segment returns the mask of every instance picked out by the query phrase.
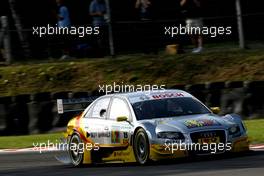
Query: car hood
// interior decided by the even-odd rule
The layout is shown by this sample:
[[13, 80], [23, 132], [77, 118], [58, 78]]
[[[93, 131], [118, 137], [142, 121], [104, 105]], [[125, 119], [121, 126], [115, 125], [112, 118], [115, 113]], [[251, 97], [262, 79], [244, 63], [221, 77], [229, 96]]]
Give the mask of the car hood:
[[145, 120], [141, 121], [142, 124], [149, 123], [150, 123], [155, 126], [156, 130], [155, 128], [156, 133], [166, 131], [178, 131], [184, 133], [186, 133], [196, 131], [214, 129], [226, 129], [230, 127], [232, 125], [234, 125], [234, 122], [231, 122], [224, 118], [213, 114], [200, 114], [198, 115], [178, 116], [176, 117], [164, 118]]

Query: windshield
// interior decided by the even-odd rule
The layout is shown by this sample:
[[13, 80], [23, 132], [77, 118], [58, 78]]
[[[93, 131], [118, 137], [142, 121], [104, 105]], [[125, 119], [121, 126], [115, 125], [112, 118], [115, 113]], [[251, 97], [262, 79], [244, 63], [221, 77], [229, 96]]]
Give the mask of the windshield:
[[158, 118], [171, 117], [177, 116], [188, 115], [199, 114], [203, 114], [210, 113], [210, 111], [202, 104], [196, 100], [190, 97], [184, 97], [182, 98], [173, 98], [165, 99], [151, 100], [139, 102], [137, 102], [132, 105], [138, 121], [139, 120]]

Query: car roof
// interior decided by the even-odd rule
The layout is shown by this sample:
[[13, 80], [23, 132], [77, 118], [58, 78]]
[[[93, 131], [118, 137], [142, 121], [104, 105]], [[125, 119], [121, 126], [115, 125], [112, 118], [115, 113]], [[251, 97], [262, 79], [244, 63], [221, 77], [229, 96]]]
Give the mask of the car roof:
[[137, 102], [150, 100], [159, 99], [171, 98], [188, 97], [193, 97], [192, 95], [182, 90], [174, 89], [166, 89], [162, 90], [144, 91], [132, 92], [124, 93], [120, 93], [110, 94], [110, 96], [116, 97], [120, 97], [127, 98], [132, 104]]

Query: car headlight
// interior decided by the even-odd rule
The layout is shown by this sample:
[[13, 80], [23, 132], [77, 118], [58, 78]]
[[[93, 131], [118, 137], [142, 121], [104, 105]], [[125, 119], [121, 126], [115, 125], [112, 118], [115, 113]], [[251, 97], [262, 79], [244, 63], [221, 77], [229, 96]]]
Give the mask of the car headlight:
[[166, 139], [179, 140], [184, 140], [184, 135], [180, 132], [159, 132], [157, 135], [158, 138]]
[[229, 135], [233, 135], [231, 136], [235, 137], [240, 135], [240, 128], [237, 124], [236, 126], [233, 126], [229, 128]]

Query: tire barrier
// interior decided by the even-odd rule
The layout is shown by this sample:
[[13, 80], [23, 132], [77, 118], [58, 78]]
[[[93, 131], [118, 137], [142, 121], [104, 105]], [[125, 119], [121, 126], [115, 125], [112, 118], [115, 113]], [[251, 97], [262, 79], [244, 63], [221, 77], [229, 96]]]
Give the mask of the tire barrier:
[[198, 84], [194, 85], [187, 85], [185, 86], [185, 90], [193, 95], [201, 101], [204, 102], [206, 102], [206, 93], [207, 95], [206, 85], [204, 84]]
[[103, 92], [99, 92], [98, 90], [94, 90], [91, 92], [91, 96], [102, 96], [106, 94]]
[[221, 100], [222, 92], [225, 88], [225, 83], [223, 82], [214, 82], [212, 83], [206, 83], [206, 88], [208, 92], [207, 93], [206, 100], [205, 104], [210, 107], [220, 107], [221, 105]]
[[244, 84], [244, 82], [242, 81], [234, 81], [232, 82], [228, 81], [230, 82], [225, 82], [225, 87], [228, 89], [243, 88]]
[[233, 113], [240, 114], [240, 115], [244, 114], [245, 110], [243, 107], [245, 100], [246, 97], [244, 88], [237, 88], [233, 89], [227, 88], [226, 90], [222, 92], [221, 101], [221, 107], [220, 105], [222, 112], [220, 113], [224, 114]]
[[261, 114], [264, 114], [264, 81], [248, 81], [244, 83], [244, 86], [246, 90], [246, 98], [244, 103], [243, 106], [245, 110], [245, 115], [250, 116], [250, 118], [258, 117], [260, 113]]
[[12, 97], [0, 97], [0, 133], [1, 137], [3, 135], [7, 135], [7, 130], [10, 125], [7, 124], [7, 122], [9, 106], [12, 102]]
[[12, 98], [12, 100], [11, 104], [9, 104], [6, 116], [6, 129], [5, 131], [6, 135], [21, 135], [28, 134], [29, 132], [29, 121], [30, 121], [28, 109], [28, 104], [30, 101], [30, 95], [26, 94], [24, 95], [19, 95]]
[[174, 85], [168, 88], [172, 89], [176, 89], [185, 90], [185, 88], [186, 86], [182, 84], [176, 84], [178, 85]]
[[67, 91], [63, 92], [57, 92], [52, 94], [51, 96], [53, 100], [62, 99], [66, 99], [70, 98], [69, 95], [71, 92], [65, 92]]
[[[41, 133], [46, 132], [58, 127], [65, 127], [66, 123], [77, 113], [66, 113], [59, 116], [57, 112], [57, 99], [80, 98], [88, 98], [92, 96], [100, 96], [104, 94], [93, 91], [91, 92], [60, 92], [52, 93], [46, 92], [29, 95], [20, 95], [12, 97], [0, 97], [0, 135], [19, 135], [33, 133]], [[240, 115], [245, 119], [250, 119], [260, 117], [264, 117], [264, 81], [236, 81], [232, 82], [218, 82], [190, 85], [174, 85], [169, 88], [185, 90], [195, 96], [209, 107], [214, 107], [216, 106], [221, 108], [221, 114], [236, 113]]]
[[73, 92], [71, 98], [77, 98], [75, 99], [82, 98], [87, 98], [92, 95], [88, 92], [75, 92], [74, 94]]
[[40, 132], [41, 133], [46, 132], [50, 130], [54, 127], [54, 123], [55, 117], [53, 113], [53, 109], [54, 103], [55, 102], [51, 101], [51, 93], [47, 92], [42, 92], [44, 93], [37, 93], [32, 95], [31, 98], [31, 102], [27, 105], [29, 105], [30, 118], [29, 129], [31, 133], [36, 133]]

